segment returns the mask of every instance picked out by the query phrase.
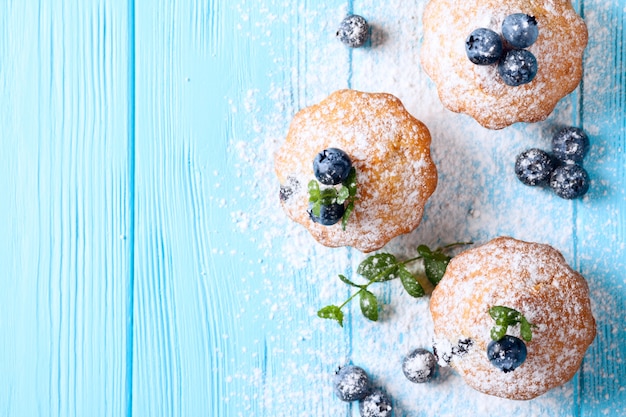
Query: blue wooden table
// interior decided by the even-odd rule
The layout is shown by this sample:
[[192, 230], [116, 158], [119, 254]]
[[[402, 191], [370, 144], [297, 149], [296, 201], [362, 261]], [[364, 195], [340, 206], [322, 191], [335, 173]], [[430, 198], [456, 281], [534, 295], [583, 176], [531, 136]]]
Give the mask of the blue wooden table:
[[[393, 399], [397, 416], [515, 415], [584, 416], [626, 415], [626, 290], [624, 283], [626, 232], [626, 114], [626, 3], [622, 0], [577, 0], [573, 5], [587, 22], [590, 36], [580, 88], [562, 100], [547, 121], [488, 132], [466, 116], [445, 111], [418, 62], [424, 1], [399, 1], [157, 0], [1, 1], [0, 15], [0, 416], [319, 416], [358, 415], [358, 410], [334, 397], [330, 378], [336, 367], [350, 361], [363, 367]], [[327, 249], [314, 242], [303, 228], [290, 222], [278, 207], [278, 184], [273, 172], [273, 152], [282, 143], [294, 112], [341, 88], [395, 93], [415, 116], [427, 124], [433, 136], [433, 154], [440, 176], [438, 188], [427, 206], [424, 221], [414, 233], [395, 239], [385, 250], [409, 257], [420, 243], [434, 246], [457, 241], [484, 242], [501, 234], [552, 244], [588, 279], [599, 333], [575, 379], [531, 402], [512, 402], [475, 393], [455, 374], [443, 370], [432, 384], [416, 385], [404, 379], [399, 363], [413, 347], [428, 347], [432, 333], [427, 299], [410, 300], [394, 282], [372, 288], [382, 301], [380, 323], [369, 322], [350, 306], [344, 328], [316, 317], [317, 308], [346, 299], [350, 290], [336, 278], [338, 273], [351, 276], [364, 255], [348, 248]], [[531, 146], [547, 148], [551, 131], [564, 124], [586, 129], [593, 145], [585, 163], [593, 182], [586, 198], [567, 202], [544, 190], [522, 186], [513, 176], [514, 155]], [[364, 15], [373, 26], [372, 39], [364, 48], [349, 50], [333, 37], [338, 24], [348, 11]]]

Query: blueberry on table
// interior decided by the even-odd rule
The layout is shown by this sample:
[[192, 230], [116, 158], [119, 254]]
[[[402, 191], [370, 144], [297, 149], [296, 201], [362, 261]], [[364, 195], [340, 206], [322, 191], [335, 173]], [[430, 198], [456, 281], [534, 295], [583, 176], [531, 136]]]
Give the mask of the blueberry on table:
[[552, 151], [555, 157], [566, 163], [580, 163], [588, 152], [590, 145], [589, 139], [585, 132], [582, 129], [574, 127], [567, 127], [558, 131], [552, 138]]
[[556, 167], [556, 165], [552, 157], [546, 152], [540, 149], [532, 148], [523, 152], [517, 156], [515, 164], [515, 173], [519, 180], [525, 184], [530, 186], [534, 186], [546, 183], [548, 182], [552, 173]]
[[589, 176], [585, 169], [579, 165], [575, 164], [569, 164], [560, 166], [554, 170], [551, 176], [549, 184], [551, 189], [560, 197], [566, 199], [574, 199], [583, 196], [589, 190]]
[[536, 76], [538, 68], [536, 58], [530, 51], [523, 49], [519, 50], [515, 49], [507, 52], [498, 64], [498, 71], [504, 83], [510, 86], [519, 86], [531, 82]]
[[348, 15], [341, 22], [336, 34], [341, 42], [350, 47], [360, 47], [368, 40], [370, 31], [368, 23], [362, 16], [356, 15]]
[[317, 154], [313, 162], [313, 169], [315, 177], [324, 185], [333, 185], [340, 184], [348, 178], [352, 165], [350, 158], [343, 150], [335, 148], [328, 148]]
[[432, 378], [436, 370], [436, 359], [432, 352], [425, 349], [419, 348], [414, 350], [404, 358], [402, 365], [403, 372], [407, 379], [415, 383], [422, 383], [429, 382]]
[[506, 41], [514, 48], [526, 48], [532, 45], [536, 40], [538, 36], [538, 27], [536, 17], [521, 13], [508, 15], [504, 20], [502, 26], [502, 34]]
[[347, 365], [339, 369], [334, 378], [334, 390], [337, 396], [340, 400], [348, 402], [353, 401], [360, 400], [370, 393], [371, 387], [369, 378], [366, 372], [360, 367], [352, 365]]
[[506, 373], [514, 370], [520, 366], [525, 361], [527, 354], [527, 349], [525, 343], [520, 339], [514, 336], [506, 335], [504, 337], [496, 341], [492, 341], [488, 344], [487, 353], [488, 358], [492, 364]]
[[484, 28], [480, 28], [473, 31], [467, 38], [465, 44], [466, 54], [471, 62], [478, 65], [487, 65], [494, 64], [499, 61], [503, 53], [503, 44], [500, 35], [494, 31]]
[[361, 417], [391, 417], [393, 410], [390, 399], [388, 397], [383, 391], [377, 388], [359, 402], [359, 409]]
[[339, 222], [342, 218], [345, 212], [345, 207], [343, 204], [333, 203], [329, 205], [321, 204], [320, 209], [319, 215], [315, 215], [312, 208], [309, 208], [309, 216], [313, 222], [318, 223], [324, 226], [331, 226]]

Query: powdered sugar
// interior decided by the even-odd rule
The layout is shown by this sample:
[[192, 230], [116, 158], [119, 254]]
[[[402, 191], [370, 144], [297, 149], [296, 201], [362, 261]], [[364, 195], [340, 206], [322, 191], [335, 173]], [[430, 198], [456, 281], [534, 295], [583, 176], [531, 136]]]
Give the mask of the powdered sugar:
[[[348, 316], [346, 329], [317, 318], [315, 312], [324, 305], [343, 301], [349, 292], [335, 276], [341, 272], [358, 282], [354, 272], [363, 255], [348, 248], [328, 249], [318, 244], [303, 227], [290, 221], [279, 208], [278, 194], [279, 184], [273, 172], [273, 154], [283, 142], [293, 115], [302, 108], [317, 103], [336, 89], [350, 87], [364, 91], [392, 93], [400, 98], [410, 113], [426, 123], [433, 137], [432, 153], [439, 172], [439, 186], [427, 204], [422, 223], [414, 232], [394, 239], [385, 249], [401, 258], [413, 257], [418, 244], [438, 245], [458, 241], [484, 242], [498, 235], [510, 235], [524, 240], [550, 243], [563, 252], [567, 260], [575, 259], [571, 232], [575, 207], [539, 189], [530, 189], [517, 182], [512, 169], [516, 153], [533, 146], [547, 148], [548, 139], [559, 126], [571, 124], [576, 108], [576, 96], [565, 98], [546, 122], [529, 125], [518, 124], [501, 131], [487, 131], [466, 116], [451, 113], [442, 106], [433, 84], [420, 68], [418, 57], [422, 26], [421, 16], [425, 1], [412, 5], [396, 0], [381, 5], [373, 0], [360, 2], [360, 11], [373, 27], [371, 46], [348, 52], [334, 37], [335, 27], [348, 10], [342, 7], [309, 11], [285, 9], [284, 15], [258, 22], [259, 30], [246, 34], [254, 42], [271, 42], [258, 35], [271, 29], [275, 22], [294, 21], [298, 15], [309, 30], [303, 37], [292, 36], [285, 45], [269, 45], [270, 52], [276, 55], [276, 71], [268, 75], [273, 84], [266, 90], [251, 89], [232, 99], [239, 118], [245, 119], [249, 131], [233, 138], [232, 151], [236, 155], [247, 190], [254, 190], [255, 198], [247, 220], [233, 226], [241, 233], [256, 227], [265, 238], [253, 242], [259, 249], [265, 269], [264, 275], [251, 277], [263, 291], [276, 297], [258, 307], [256, 319], [264, 334], [255, 349], [270, 365], [251, 357], [231, 379], [248, 383], [251, 393], [232, 392], [230, 400], [248, 408], [252, 397], [259, 408], [243, 415], [344, 415], [346, 406], [332, 394], [332, 374], [338, 365], [350, 362], [364, 367], [378, 385], [383, 386], [393, 400], [397, 415], [455, 416], [465, 409], [476, 415], [567, 415], [574, 399], [574, 386], [571, 382], [529, 402], [521, 403], [485, 396], [468, 387], [457, 374], [443, 368], [430, 384], [411, 384], [401, 373], [401, 359], [416, 347], [430, 347], [433, 336], [433, 325], [428, 309], [428, 298], [415, 300], [405, 294], [399, 282], [394, 281], [371, 288], [381, 299], [381, 320], [375, 324], [361, 317], [357, 310]], [[603, 291], [596, 290], [596, 300], [611, 296]], [[248, 15], [250, 5], [241, 4], [242, 15]], [[257, 104], [265, 98], [271, 106]], [[593, 133], [594, 125], [585, 127]]]

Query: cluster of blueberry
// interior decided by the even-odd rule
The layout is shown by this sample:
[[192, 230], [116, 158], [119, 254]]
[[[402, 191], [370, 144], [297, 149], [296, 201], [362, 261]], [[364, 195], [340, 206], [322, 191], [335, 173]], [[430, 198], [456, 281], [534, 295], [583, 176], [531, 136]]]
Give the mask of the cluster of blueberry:
[[[309, 197], [309, 215], [312, 221], [327, 226], [333, 225], [343, 218], [347, 219], [353, 208], [353, 203], [356, 193], [356, 172], [349, 157], [343, 150], [335, 148], [328, 148], [317, 154], [313, 162], [314, 175], [321, 184], [332, 186], [322, 190], [316, 180], [312, 180], [308, 185]], [[333, 187], [341, 184], [339, 189]]]
[[[361, 417], [390, 417], [393, 409], [390, 399], [382, 389], [373, 387], [367, 373], [360, 367], [348, 364], [337, 371], [334, 378], [334, 391], [340, 400], [348, 402], [359, 401], [359, 409]], [[404, 358], [402, 366], [403, 372], [410, 381], [416, 383], [424, 383], [430, 381], [436, 370], [436, 359], [432, 353], [424, 349], [416, 349]]]
[[552, 154], [536, 148], [532, 148], [523, 152], [517, 156], [515, 164], [515, 172], [519, 180], [528, 186], [547, 185], [560, 197], [566, 199], [573, 199], [583, 196], [589, 190], [589, 177], [587, 172], [581, 165], [583, 159], [588, 152], [590, 145], [588, 137], [583, 130], [575, 127], [567, 127], [558, 131], [552, 138]]
[[517, 86], [531, 82], [537, 74], [537, 61], [535, 56], [526, 49], [534, 43], [538, 36], [537, 20], [532, 16], [522, 13], [516, 13], [506, 17], [502, 24], [502, 37], [495, 31], [485, 28], [479, 28], [473, 31], [467, 38], [465, 44], [466, 53], [470, 61], [478, 65], [488, 65], [497, 64], [498, 73], [503, 81], [509, 86]]

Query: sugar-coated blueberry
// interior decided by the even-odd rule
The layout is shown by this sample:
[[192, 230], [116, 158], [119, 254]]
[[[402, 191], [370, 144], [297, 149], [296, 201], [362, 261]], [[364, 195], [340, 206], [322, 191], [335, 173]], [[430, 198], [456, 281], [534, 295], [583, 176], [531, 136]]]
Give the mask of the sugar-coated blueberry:
[[536, 76], [538, 68], [536, 58], [530, 51], [523, 49], [519, 50], [515, 49], [507, 52], [498, 64], [498, 71], [503, 81], [510, 86], [519, 86], [531, 82]]
[[352, 165], [350, 158], [343, 150], [335, 148], [328, 148], [317, 154], [313, 162], [313, 169], [315, 177], [319, 180], [320, 183], [327, 185], [334, 185], [339, 184], [346, 180], [349, 175]]
[[308, 212], [310, 218], [313, 222], [318, 223], [324, 226], [331, 226], [339, 222], [342, 218], [345, 212], [345, 207], [343, 204], [333, 203], [334, 204], [327, 205], [321, 204], [319, 216], [316, 216], [313, 212], [311, 207]]
[[359, 402], [359, 409], [361, 417], [388, 417], [392, 416], [393, 408], [389, 397], [380, 389], [376, 388], [368, 395]]
[[466, 54], [471, 62], [478, 65], [487, 65], [494, 64], [499, 61], [503, 54], [503, 44], [500, 35], [494, 31], [486, 28], [478, 28], [471, 33], [467, 38], [465, 44]]
[[588, 152], [590, 145], [589, 139], [585, 132], [581, 129], [576, 127], [567, 127], [558, 131], [552, 138], [552, 151], [555, 157], [566, 163], [580, 163]]
[[341, 22], [336, 34], [340, 41], [346, 45], [352, 47], [360, 47], [368, 40], [370, 31], [368, 23], [362, 16], [356, 15], [348, 15]]
[[492, 341], [488, 344], [487, 353], [488, 358], [492, 364], [506, 373], [512, 371], [521, 365], [525, 361], [527, 354], [527, 349], [525, 343], [520, 339], [514, 336], [506, 335], [498, 341]]
[[362, 399], [371, 392], [371, 386], [369, 378], [366, 372], [360, 367], [352, 365], [346, 365], [348, 366], [341, 367], [334, 376], [334, 390], [337, 396], [340, 400], [348, 402]]
[[504, 20], [502, 26], [502, 34], [506, 41], [514, 48], [526, 48], [532, 45], [537, 40], [538, 34], [538, 25], [535, 17], [522, 13], [508, 15]]
[[531, 186], [546, 184], [549, 180], [552, 173], [556, 167], [554, 160], [548, 153], [540, 149], [535, 148], [531, 148], [519, 154], [516, 159], [515, 166], [515, 173], [519, 180], [525, 184]]
[[407, 379], [415, 383], [424, 383], [431, 380], [436, 370], [437, 361], [433, 353], [425, 349], [419, 348], [414, 350], [404, 358], [402, 365], [403, 372]]
[[589, 177], [587, 172], [582, 166], [575, 164], [566, 164], [556, 168], [551, 175], [549, 184], [551, 189], [560, 197], [566, 199], [574, 199], [582, 196], [587, 193], [589, 186]]

